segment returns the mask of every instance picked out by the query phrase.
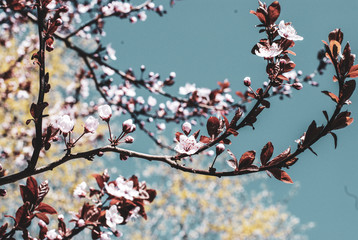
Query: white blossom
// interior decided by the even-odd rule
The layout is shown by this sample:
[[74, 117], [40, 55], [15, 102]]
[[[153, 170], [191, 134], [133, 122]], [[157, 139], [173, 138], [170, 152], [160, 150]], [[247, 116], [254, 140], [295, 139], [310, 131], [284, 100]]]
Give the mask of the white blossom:
[[186, 135], [180, 135], [178, 144], [176, 146], [174, 149], [176, 151], [180, 153], [185, 153], [190, 155], [193, 154], [198, 151], [198, 149], [204, 144], [200, 142], [197, 142], [194, 136], [187, 137]]
[[116, 54], [116, 52], [111, 46], [111, 44], [107, 45], [107, 46], [106, 50], [109, 57], [110, 58], [113, 60], [117, 60], [117, 58], [115, 54]]
[[284, 23], [284, 20], [281, 20], [278, 26], [279, 27], [278, 32], [278, 33], [280, 36], [289, 40], [297, 41], [298, 40], [303, 40], [303, 37], [302, 37], [298, 35], [297, 34], [296, 30], [292, 27], [291, 23]]
[[122, 223], [124, 219], [123, 218], [119, 213], [116, 205], [112, 205], [106, 212], [105, 216], [106, 218], [106, 223], [109, 228], [114, 232], [116, 231], [116, 225]]
[[85, 132], [87, 132], [94, 133], [96, 130], [99, 124], [98, 120], [92, 116], [90, 116], [86, 119], [84, 129], [85, 127]]
[[64, 115], [57, 119], [57, 125], [60, 130], [64, 133], [69, 133], [74, 128], [74, 124], [75, 124], [74, 120], [71, 120], [70, 116], [66, 115]]
[[87, 193], [86, 190], [87, 186], [86, 182], [83, 182], [77, 186], [74, 191], [73, 196], [76, 198], [83, 198], [85, 197]]
[[101, 119], [105, 121], [107, 121], [111, 118], [112, 114], [112, 110], [110, 106], [106, 104], [107, 105], [102, 105], [98, 107], [98, 113]]
[[257, 50], [255, 50], [255, 54], [260, 57], [268, 58], [272, 58], [277, 56], [281, 54], [282, 50], [277, 43], [274, 43], [270, 46], [266, 46], [259, 43], [256, 45], [260, 48]]

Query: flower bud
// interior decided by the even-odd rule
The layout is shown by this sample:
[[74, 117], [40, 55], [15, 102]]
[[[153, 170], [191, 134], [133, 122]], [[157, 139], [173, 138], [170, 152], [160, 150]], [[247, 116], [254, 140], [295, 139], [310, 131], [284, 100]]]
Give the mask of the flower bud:
[[216, 148], [216, 154], [217, 156], [221, 154], [225, 149], [225, 148], [224, 144], [221, 143], [217, 145]]
[[85, 226], [86, 225], [84, 220], [83, 219], [79, 219], [77, 222], [77, 226], [80, 227], [80, 228]]
[[66, 115], [64, 115], [57, 120], [57, 124], [59, 128], [62, 132], [66, 134], [73, 130], [74, 126], [74, 120], [71, 120], [70, 116]]
[[296, 82], [292, 84], [293, 85], [291, 86], [297, 90], [301, 90], [303, 87], [302, 83], [298, 82]]
[[98, 113], [101, 119], [108, 122], [110, 119], [112, 115], [112, 110], [110, 106], [108, 105], [102, 105], [98, 107]]
[[97, 128], [99, 123], [97, 122], [99, 121], [92, 116], [90, 116], [86, 119], [84, 129], [85, 133], [93, 133], [95, 132]]
[[245, 77], [244, 80], [244, 85], [248, 87], [251, 86], [251, 81], [250, 77]]
[[189, 122], [185, 122], [184, 124], [183, 122], [182, 128], [183, 132], [187, 135], [189, 135], [189, 134], [191, 131], [192, 127], [190, 123]]
[[132, 119], [127, 119], [129, 120], [124, 121], [122, 125], [122, 131], [126, 133], [130, 133], [135, 131], [136, 128], [135, 123], [134, 125]]
[[127, 136], [125, 139], [125, 143], [129, 143], [129, 144], [134, 142], [134, 138], [131, 136]]
[[172, 79], [176, 77], [176, 73], [175, 72], [171, 72], [169, 76], [170, 76], [171, 80]]

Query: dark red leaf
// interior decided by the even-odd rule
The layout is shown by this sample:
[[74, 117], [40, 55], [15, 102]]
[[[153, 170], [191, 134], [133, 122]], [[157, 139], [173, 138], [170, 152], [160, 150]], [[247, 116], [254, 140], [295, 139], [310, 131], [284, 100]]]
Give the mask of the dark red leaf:
[[103, 175], [97, 174], [93, 174], [91, 175], [95, 178], [98, 185], [100, 189], [103, 189], [105, 185], [104, 184], [104, 180], [102, 176]]
[[180, 136], [184, 134], [180, 132], [176, 132], [175, 135], [177, 141], [180, 142]]
[[195, 139], [197, 139], [199, 135], [200, 131], [199, 129], [198, 131], [196, 131], [193, 135]]
[[44, 213], [53, 214], [57, 214], [57, 211], [51, 206], [45, 203], [41, 202], [36, 209], [36, 210]]
[[8, 223], [4, 223], [0, 228], [0, 237], [3, 237], [6, 232], [8, 225]]
[[46, 215], [45, 213], [39, 212], [34, 214], [36, 215], [35, 216], [40, 219], [42, 220], [47, 224], [49, 224], [49, 219]]
[[218, 135], [220, 126], [220, 120], [217, 118], [213, 116], [209, 118], [207, 122], [207, 130], [210, 138], [211, 137], [216, 137]]
[[334, 145], [336, 149], [337, 147], [337, 143], [338, 139], [336, 134], [332, 132], [329, 133], [332, 135], [332, 136], [334, 140]]
[[253, 151], [248, 151], [243, 154], [240, 159], [238, 169], [239, 167], [239, 170], [243, 169], [251, 165], [252, 165], [253, 161], [255, 160], [255, 156], [256, 152], [252, 150]]
[[38, 185], [36, 179], [33, 177], [31, 176], [27, 178], [26, 185], [36, 198], [37, 198], [38, 194]]
[[229, 122], [225, 115], [223, 113], [221, 114], [224, 120], [225, 124], [226, 130], [229, 128]]
[[280, 14], [280, 5], [278, 1], [274, 1], [268, 8], [268, 12], [269, 22], [271, 24], [275, 23], [275, 22], [278, 18]]
[[339, 42], [341, 44], [343, 40], [343, 34], [340, 29], [338, 29], [338, 28], [330, 32], [328, 37], [329, 41], [330, 41], [334, 40]]
[[35, 197], [28, 187], [23, 185], [18, 186], [20, 187], [20, 192], [24, 203], [26, 202], [35, 203], [35, 199], [36, 199]]
[[205, 136], [201, 135], [203, 136], [201, 136], [199, 141], [206, 144], [207, 142], [208, 144], [211, 140], [209, 137]]
[[333, 122], [332, 125], [332, 129], [340, 129], [345, 127], [349, 125], [353, 122], [353, 118], [350, 117], [351, 113], [347, 111], [343, 112], [341, 112], [336, 118]]
[[329, 120], [329, 117], [327, 111], [324, 110], [323, 113], [328, 123]]
[[290, 152], [290, 147], [284, 151], [274, 158], [268, 163], [268, 166], [278, 165], [279, 164], [283, 161], [289, 156]]
[[30, 113], [32, 117], [36, 119], [37, 105], [34, 103], [32, 103], [30, 109]]
[[288, 168], [293, 165], [297, 162], [298, 158], [295, 157], [289, 160], [284, 163], [284, 167], [287, 167]]
[[340, 93], [340, 98], [342, 102], [344, 102], [350, 98], [354, 91], [356, 87], [356, 83], [355, 80], [351, 80], [346, 82], [345, 82]]
[[276, 168], [271, 168], [273, 169], [268, 170], [275, 178], [285, 183], [290, 183], [292, 184], [293, 182], [289, 175], [284, 171], [280, 169]]
[[339, 98], [334, 94], [328, 91], [323, 91], [321, 92], [328, 96], [336, 103], [340, 102], [339, 101]]
[[271, 157], [273, 153], [274, 148], [271, 142], [268, 142], [263, 148], [260, 155], [261, 164], [264, 166], [265, 166], [267, 162], [268, 162]]

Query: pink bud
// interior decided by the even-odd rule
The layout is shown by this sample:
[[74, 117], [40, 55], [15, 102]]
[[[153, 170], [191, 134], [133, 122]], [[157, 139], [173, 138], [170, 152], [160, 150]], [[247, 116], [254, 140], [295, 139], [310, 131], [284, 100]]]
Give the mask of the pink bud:
[[129, 143], [129, 144], [134, 142], [134, 138], [131, 136], [127, 136], [125, 139], [125, 143]]
[[301, 90], [303, 87], [302, 83], [298, 82], [295, 83], [291, 86], [297, 90]]
[[244, 80], [244, 85], [248, 87], [251, 86], [251, 81], [250, 77], [245, 77]]
[[187, 135], [189, 135], [189, 134], [191, 131], [192, 127], [190, 123], [189, 122], [185, 122], [184, 124], [183, 122], [182, 128], [183, 132]]
[[216, 148], [216, 154], [217, 156], [221, 154], [225, 149], [225, 148], [224, 144], [221, 143], [217, 145]]
[[98, 113], [101, 119], [105, 121], [109, 121], [112, 115], [112, 110], [110, 106], [108, 105], [102, 105], [98, 107]]
[[86, 119], [85, 123], [84, 130], [86, 133], [93, 133], [95, 132], [97, 128], [99, 123], [98, 124], [98, 120], [91, 116], [90, 116]]
[[122, 125], [122, 131], [126, 133], [130, 133], [135, 131], [136, 127], [133, 123], [132, 119], [127, 119], [129, 120], [124, 121]]

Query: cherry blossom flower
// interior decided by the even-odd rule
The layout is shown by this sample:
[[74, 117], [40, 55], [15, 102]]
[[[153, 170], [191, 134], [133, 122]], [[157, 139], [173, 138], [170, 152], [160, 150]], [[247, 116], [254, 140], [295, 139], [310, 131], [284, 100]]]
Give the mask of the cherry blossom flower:
[[194, 136], [187, 137], [186, 135], [180, 135], [178, 145], [177, 143], [176, 147], [173, 149], [179, 153], [185, 153], [189, 155], [193, 154], [198, 151], [198, 149], [204, 144], [200, 142], [197, 142]]
[[111, 44], [107, 45], [107, 46], [106, 50], [109, 57], [110, 58], [113, 60], [117, 60], [117, 58], [115, 54], [116, 54], [116, 52], [111, 46]]
[[292, 27], [291, 23], [285, 23], [284, 20], [281, 20], [278, 26], [279, 27], [278, 32], [278, 33], [280, 36], [289, 40], [297, 41], [298, 40], [303, 40], [303, 37], [302, 37], [298, 35], [297, 34], [296, 30]]
[[224, 144], [221, 143], [217, 145], [216, 148], [216, 155], [220, 155], [225, 149], [225, 148]]
[[84, 198], [85, 197], [87, 193], [86, 190], [87, 186], [86, 182], [83, 182], [77, 186], [74, 191], [73, 196], [78, 199], [80, 198]]
[[157, 103], [157, 101], [154, 97], [150, 96], [148, 97], [148, 101], [147, 101], [149, 106], [154, 107]]
[[86, 225], [84, 220], [83, 219], [79, 219], [77, 222], [77, 226], [80, 227], [80, 228], [85, 226]]
[[106, 219], [106, 223], [109, 228], [114, 232], [116, 232], [116, 225], [122, 223], [124, 219], [119, 213], [116, 205], [112, 205], [106, 212], [105, 217]]
[[281, 54], [282, 50], [277, 43], [274, 43], [270, 46], [266, 46], [259, 43], [257, 43], [257, 45], [259, 49], [257, 50], [255, 50], [255, 54], [260, 57], [268, 58], [272, 58], [277, 56]]
[[115, 74], [115, 71], [112, 69], [108, 67], [104, 66], [102, 66], [102, 70], [106, 75], [111, 76]]
[[191, 124], [188, 122], [186, 122], [182, 124], [182, 128], [183, 132], [187, 135], [189, 134], [192, 128]]
[[100, 240], [111, 240], [110, 234], [111, 235], [113, 234], [110, 232], [101, 232], [100, 236]]
[[251, 86], [251, 81], [250, 77], [245, 77], [244, 80], [244, 85], [248, 87]]
[[133, 125], [133, 120], [131, 119], [129, 119], [125, 121], [122, 124], [122, 131], [126, 133], [130, 133], [135, 131], [136, 127], [134, 123]]
[[62, 238], [62, 236], [61, 235], [57, 233], [55, 229], [51, 229], [53, 230], [49, 230], [46, 234], [47, 239], [52, 240], [61, 240]]
[[86, 133], [94, 133], [96, 130], [99, 124], [98, 120], [92, 116], [90, 116], [86, 119], [84, 129]]
[[110, 117], [111, 119], [112, 114], [112, 110], [110, 106], [106, 104], [107, 105], [102, 105], [98, 107], [98, 112], [101, 119], [105, 121], [109, 121]]
[[134, 138], [131, 136], [127, 136], [124, 141], [126, 142], [124, 143], [133, 143], [134, 142]]
[[122, 177], [118, 177], [115, 182], [116, 183], [111, 183], [109, 184], [105, 183], [105, 188], [108, 194], [112, 195], [112, 196], [120, 198], [123, 197], [127, 199], [132, 201], [135, 198], [139, 197], [139, 193], [136, 189], [132, 188], [135, 186], [134, 185], [133, 181], [125, 181]]
[[196, 85], [194, 84], [186, 83], [184, 87], [180, 87], [179, 90], [179, 94], [184, 95], [186, 95], [195, 91], [196, 89]]
[[57, 119], [57, 125], [60, 130], [64, 133], [66, 134], [73, 130], [75, 122], [73, 121], [75, 120], [71, 120], [70, 116], [66, 115], [64, 115]]
[[137, 17], [133, 16], [131, 17], [129, 18], [131, 19], [129, 19], [131, 23], [136, 23], [138, 21]]
[[142, 21], [146, 21], [147, 17], [146, 12], [144, 11], [142, 11], [138, 13], [138, 18]]
[[174, 72], [170, 72], [170, 78], [172, 78], [172, 79], [176, 77], [176, 73]]

